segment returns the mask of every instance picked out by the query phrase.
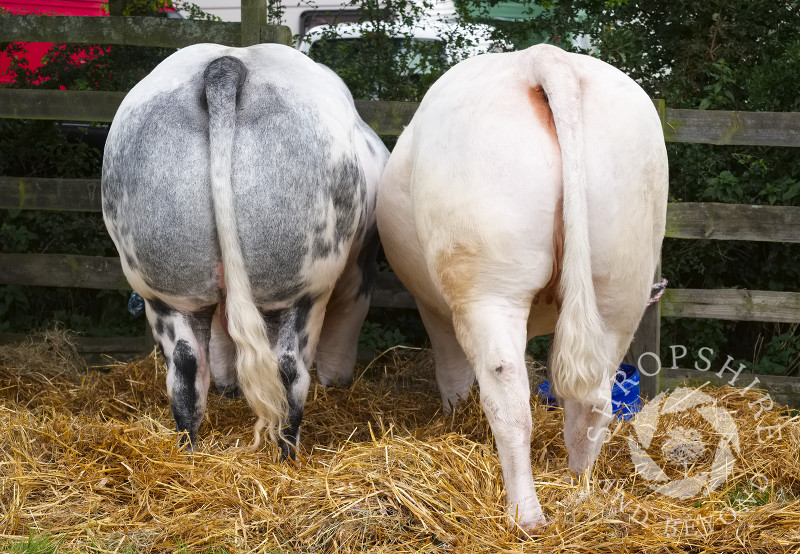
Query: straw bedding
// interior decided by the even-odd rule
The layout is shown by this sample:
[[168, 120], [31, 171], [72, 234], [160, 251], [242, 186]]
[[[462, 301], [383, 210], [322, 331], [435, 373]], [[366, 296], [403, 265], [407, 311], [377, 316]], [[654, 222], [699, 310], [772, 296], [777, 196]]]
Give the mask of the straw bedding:
[[[247, 453], [254, 418], [243, 401], [224, 400], [211, 392], [199, 452], [189, 455], [179, 451], [165, 392], [163, 363], [152, 355], [134, 363], [113, 363], [106, 372], [84, 370], [63, 334], [0, 350], [0, 548], [33, 533], [46, 533], [60, 543], [59, 551], [136, 552], [247, 552], [251, 551], [284, 552], [538, 552], [782, 552], [796, 549], [800, 538], [800, 426], [787, 410], [776, 407], [757, 416], [762, 393], [728, 388], [702, 389], [733, 415], [741, 447], [732, 473], [722, 485], [701, 499], [674, 500], [653, 491], [636, 475], [628, 447], [631, 423], [615, 423], [589, 483], [569, 483], [560, 410], [550, 411], [532, 398], [534, 428], [531, 450], [538, 494], [549, 522], [540, 534], [529, 537], [506, 526], [501, 471], [476, 392], [450, 415], [442, 416], [429, 351], [394, 351], [374, 361], [350, 389], [326, 390], [312, 383], [304, 420], [300, 462], [277, 463], [274, 449]], [[694, 427], [699, 443], [715, 445], [714, 431], [695, 413], [664, 416], [649, 451], [660, 464], [659, 453], [669, 450], [669, 430]], [[713, 461], [714, 448], [697, 447], [689, 456], [698, 468]], [[780, 436], [759, 444], [759, 428], [780, 426]]]

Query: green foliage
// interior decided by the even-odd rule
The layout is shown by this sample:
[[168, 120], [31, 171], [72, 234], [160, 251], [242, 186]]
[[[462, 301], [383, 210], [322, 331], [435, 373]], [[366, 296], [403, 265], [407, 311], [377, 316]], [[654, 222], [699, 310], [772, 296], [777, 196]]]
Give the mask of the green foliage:
[[370, 308], [359, 338], [359, 348], [383, 351], [393, 346], [401, 344], [407, 346], [423, 346], [427, 345], [428, 338], [423, 326], [418, 312], [414, 310]]
[[[339, 28], [332, 26], [322, 32], [321, 38], [311, 43], [309, 54], [311, 58], [330, 67], [343, 79], [356, 99], [419, 101], [430, 86], [451, 66], [462, 59], [477, 46], [478, 41], [469, 24], [456, 28], [442, 24], [436, 27], [438, 40], [423, 40], [414, 37], [414, 26], [421, 22], [426, 9], [434, 5], [430, 0], [427, 5], [409, 0], [350, 0], [347, 7], [357, 7], [361, 18], [356, 25], [363, 31], [360, 37], [346, 37]], [[305, 41], [311, 42], [307, 35]]]
[[[796, 0], [711, 0], [699, 3], [693, 0], [519, 0], [456, 0], [457, 9], [467, 22], [492, 24], [498, 44], [511, 43], [518, 48], [545, 41], [576, 52], [589, 36], [589, 52], [630, 74], [652, 97], [666, 98], [668, 107], [723, 110], [800, 111], [796, 77], [800, 72], [800, 2]], [[370, 24], [373, 31], [358, 41], [341, 41], [332, 30], [312, 48], [311, 56], [338, 71], [358, 99], [419, 100], [431, 84], [457, 60], [442, 43], [422, 43], [396, 31], [400, 24], [412, 24], [421, 14], [409, 0], [351, 0], [350, 5], [361, 9], [362, 25]], [[800, 159], [792, 149], [669, 144], [671, 201], [706, 201], [749, 204], [800, 205]], [[667, 239], [664, 244], [663, 272], [674, 288], [725, 288], [800, 291], [799, 245]], [[681, 319], [662, 320], [663, 359], [669, 354], [669, 345], [684, 344], [694, 353], [702, 346], [713, 348], [723, 361], [728, 354], [746, 361], [753, 370], [777, 374], [798, 371], [796, 325]], [[47, 67], [33, 72], [19, 59], [11, 64], [17, 75], [15, 87], [127, 90], [172, 51], [165, 49], [62, 45], [49, 54]], [[0, 121], [0, 175], [98, 177], [101, 153], [90, 142], [91, 129], [69, 132], [54, 122]], [[124, 300], [119, 293], [79, 291], [38, 292], [28, 287], [0, 287], [0, 322], [13, 329], [42, 324], [55, 315], [96, 333], [104, 320], [109, 328], [124, 328]], [[5, 212], [0, 215], [0, 247], [3, 251], [76, 252], [111, 255], [114, 249], [96, 218], [63, 214]], [[401, 340], [420, 346], [426, 340], [416, 313], [400, 310], [371, 310], [361, 340], [363, 346], [383, 348]], [[513, 8], [521, 15], [514, 22], [490, 19], [498, 7]], [[131, 12], [154, 10], [155, 0], [134, 0], [125, 8]], [[277, 0], [268, 0], [271, 21], [279, 20], [284, 6]], [[547, 338], [532, 341], [528, 349], [543, 359]], [[468, 33], [450, 37], [446, 44], [465, 47]], [[19, 45], [0, 45], [12, 55]], [[74, 63], [80, 52], [90, 63]]]
[[114, 256], [116, 252], [113, 244], [107, 235], [101, 215], [64, 212], [9, 211], [4, 215], [2, 226], [0, 226], [0, 247], [4, 252], [11, 253], [35, 252], [42, 253], [66, 253], [101, 256]]
[[[221, 21], [220, 17], [203, 11], [199, 6], [191, 2], [180, 0], [168, 0], [169, 4], [176, 9], [186, 13], [189, 19], [193, 20], [216, 21]], [[277, 0], [267, 0], [268, 4], [274, 4]]]
[[[57, 44], [48, 52], [43, 66], [32, 70], [23, 57], [25, 43], [0, 43], [0, 50], [11, 56], [10, 74], [14, 75], [13, 88], [33, 88], [87, 90], [129, 90], [175, 49], [73, 44]], [[100, 148], [108, 125], [70, 125], [57, 122], [6, 119], [0, 122], [0, 175], [36, 177], [99, 178], [102, 160]], [[51, 325], [53, 321], [63, 322], [70, 329], [96, 336], [141, 335], [142, 322], [133, 319], [126, 311], [127, 294], [117, 291], [100, 291], [11, 286], [0, 286], [0, 332], [23, 332]], [[100, 214], [4, 210], [0, 212], [0, 251], [7, 253], [66, 253], [115, 257], [116, 250], [106, 231]], [[164, 15], [163, 6], [171, 6], [188, 11], [191, 17], [209, 19], [192, 3], [157, 0], [131, 0], [124, 6], [123, 15]]]
[[5, 552], [12, 554], [55, 554], [59, 551], [60, 541], [57, 540], [44, 533], [36, 534], [32, 528], [28, 537], [21, 541], [6, 541], [0, 544]]
[[272, 24], [282, 24], [283, 16], [285, 12], [285, 8], [282, 0], [266, 0], [267, 8], [267, 23]]
[[702, 200], [729, 203], [751, 203], [775, 205], [798, 205], [798, 196], [800, 196], [800, 181], [797, 174], [798, 168], [791, 157], [783, 156], [779, 153], [761, 152], [751, 148], [750, 153], [734, 152], [730, 153], [730, 163], [723, 169], [707, 178], [706, 185], [699, 196]]
[[397, 327], [388, 328], [376, 322], [370, 321], [365, 321], [359, 336], [359, 347], [377, 351], [383, 351], [396, 345], [407, 344], [407, 339], [400, 331]]
[[446, 68], [443, 45], [433, 41], [419, 41], [407, 36], [391, 36], [386, 29], [379, 29], [360, 39], [341, 39], [335, 29], [329, 29], [323, 38], [315, 42], [311, 48], [310, 55], [316, 61], [335, 69], [348, 86], [355, 99], [408, 100], [419, 101], [427, 90]]
[[544, 364], [547, 363], [551, 340], [550, 334], [545, 336], [540, 336], [532, 338], [527, 344], [526, 349], [526, 353], [533, 357], [536, 360]]
[[89, 127], [71, 128], [48, 121], [41, 121], [2, 119], [0, 123], [0, 150], [3, 154], [0, 158], [0, 175], [13, 175], [68, 178], [99, 177], [100, 152], [96, 148], [81, 140], [89, 134]]
[[[672, 201], [701, 201], [746, 204], [800, 205], [800, 166], [793, 151], [788, 149], [728, 147], [683, 144], [669, 146], [670, 162], [670, 196]], [[793, 244], [666, 239], [663, 248], [662, 273], [670, 279], [670, 287], [701, 288], [737, 288], [757, 290], [800, 291], [800, 246]], [[787, 332], [788, 325], [753, 322], [729, 322], [685, 319], [664, 319], [662, 323], [662, 346], [666, 350], [670, 344], [686, 344], [693, 352], [704, 346], [711, 347], [722, 361], [728, 354], [745, 363], [749, 371], [783, 374], [793, 369], [788, 365], [778, 367], [777, 362], [785, 359], [772, 351], [778, 345], [771, 338]]]
[[756, 345], [756, 355], [758, 362], [751, 365], [754, 373], [774, 375], [800, 375], [800, 331], [798, 324], [792, 324], [787, 331], [771, 336], [765, 343], [761, 335]]
[[[455, 0], [456, 6], [468, 21], [487, 23], [495, 28], [497, 37], [514, 45], [515, 49], [522, 49], [537, 43], [549, 43], [563, 46], [566, 41], [569, 46], [572, 35], [563, 38], [559, 35], [553, 35], [552, 17], [554, 16], [555, 2], [515, 2], [464, 0]], [[515, 17], [511, 21], [494, 19], [497, 15]], [[506, 8], [508, 13], [503, 12], [502, 8]]]
[[19, 226], [4, 222], [0, 227], [0, 245], [3, 251], [19, 251], [23, 252], [28, 250], [29, 245], [32, 239], [36, 239], [37, 235], [24, 226]]
[[31, 326], [32, 320], [28, 298], [19, 286], [10, 285], [0, 287], [0, 332], [6, 332], [12, 329], [12, 325], [18, 328], [27, 328]]

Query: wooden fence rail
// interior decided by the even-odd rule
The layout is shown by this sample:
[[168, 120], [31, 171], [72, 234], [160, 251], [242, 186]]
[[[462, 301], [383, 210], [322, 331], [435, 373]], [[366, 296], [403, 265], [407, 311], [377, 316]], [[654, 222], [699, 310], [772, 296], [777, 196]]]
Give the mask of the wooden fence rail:
[[[0, 14], [0, 26], [3, 30], [2, 37], [4, 41], [27, 42], [82, 43], [89, 44], [120, 45], [178, 48], [201, 42], [211, 42], [232, 46], [241, 46], [241, 23], [205, 21], [148, 17], [99, 17], [22, 15]], [[272, 40], [271, 42], [287, 42], [284, 40]]]
[[[670, 238], [755, 241], [800, 243], [800, 207], [681, 202], [668, 204], [665, 237]], [[101, 212], [100, 179], [68, 179], [24, 177], [0, 177], [0, 209], [71, 211]]]
[[[757, 291], [734, 289], [711, 290], [707, 289], [668, 289], [661, 300], [661, 316], [732, 320], [775, 322], [800, 322], [800, 293], [792, 292]], [[12, 254], [0, 253], [0, 285], [19, 285], [119, 290], [131, 290], [124, 276], [118, 258], [61, 254]], [[382, 308], [416, 308], [413, 298], [392, 273], [380, 273], [376, 284], [372, 306]]]
[[700, 143], [720, 145], [781, 146], [796, 147], [800, 146], [800, 113], [718, 111], [675, 109], [667, 109], [664, 125], [665, 139], [669, 142]]
[[[18, 285], [52, 287], [69, 287], [108, 290], [132, 290], [122, 271], [119, 258], [68, 254], [14, 254], [0, 253], [0, 285]], [[392, 272], [379, 272], [372, 301], [372, 307], [391, 308], [405, 308], [416, 309], [415, 301]]]
[[279, 43], [289, 45], [292, 40], [291, 30], [287, 26], [266, 24], [266, 3], [256, 0], [242, 0], [242, 23], [168, 18], [114, 15], [109, 17], [0, 14], [0, 42], [45, 42], [180, 48], [199, 43], [215, 43], [231, 46], [247, 46], [259, 43]]
[[[690, 143], [703, 143], [721, 145], [746, 145], [800, 147], [800, 112], [779, 113], [689, 110], [664, 108], [664, 100], [653, 100], [663, 115], [662, 123], [665, 140], [669, 142]], [[0, 118], [17, 118], [80, 121], [108, 122], [112, 120], [115, 112], [126, 93], [121, 92], [0, 89]], [[384, 135], [399, 135], [412, 118], [419, 103], [401, 102], [357, 101], [356, 106], [363, 119], [377, 132]]]
[[682, 202], [669, 204], [668, 209], [665, 236], [669, 238], [694, 239], [733, 240], [800, 243], [800, 207], [722, 204], [718, 203], [698, 203]]
[[[6, 89], [0, 89], [0, 118], [73, 121], [80, 122], [110, 122], [127, 92], [42, 90], [38, 89]], [[355, 101], [356, 107], [360, 115], [379, 135], [399, 135], [411, 119], [419, 103], [384, 101]]]
[[[266, 0], [242, 0], [242, 24], [157, 18], [121, 17], [118, 3], [109, 17], [67, 17], [0, 15], [0, 41], [33, 41], [151, 46], [179, 48], [198, 42], [213, 42], [234, 46], [245, 46], [262, 42], [290, 43], [289, 28], [266, 24]], [[800, 292], [669, 289], [659, 304], [648, 308], [628, 357], [634, 361], [643, 352], [659, 352], [659, 321], [661, 316], [780, 322], [800, 322]], [[800, 207], [730, 205], [710, 203], [673, 203], [668, 206], [666, 236], [673, 238], [800, 243]], [[663, 100], [653, 100], [661, 118], [666, 142], [793, 147], [800, 147], [800, 113], [776, 113], [667, 109]], [[129, 290], [117, 258], [53, 254], [0, 254], [0, 284]], [[125, 92], [30, 90], [4, 89], [0, 89], [0, 118], [11, 118], [104, 123], [112, 120]], [[0, 176], [0, 209], [100, 212], [100, 187], [98, 179], [52, 179]], [[419, 104], [412, 103], [356, 101], [360, 116], [380, 135], [396, 136], [409, 123]], [[372, 303], [373, 307], [415, 309], [414, 299], [391, 273], [379, 273]], [[145, 339], [84, 339], [80, 348], [111, 351], [115, 348], [144, 348]], [[658, 378], [643, 378], [642, 391], [651, 397], [659, 391]], [[800, 405], [800, 383], [792, 389]], [[671, 385], [678, 374], [672, 373], [665, 382]]]
[[681, 317], [709, 319], [789, 323], [800, 322], [800, 293], [796, 292], [757, 291], [742, 289], [668, 289], [661, 299], [661, 317]]

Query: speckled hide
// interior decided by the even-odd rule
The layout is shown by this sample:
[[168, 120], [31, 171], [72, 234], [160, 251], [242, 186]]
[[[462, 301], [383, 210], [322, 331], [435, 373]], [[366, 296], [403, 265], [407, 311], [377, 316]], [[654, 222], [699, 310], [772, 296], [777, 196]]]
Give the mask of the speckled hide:
[[194, 448], [212, 374], [219, 391], [231, 394], [241, 390], [258, 417], [255, 443], [264, 427], [290, 457], [297, 442], [313, 359], [323, 385], [351, 382], [359, 332], [370, 301], [378, 242], [375, 218], [376, 187], [389, 152], [356, 112], [349, 90], [334, 73], [291, 48], [272, 44], [239, 49], [204, 43], [182, 49], [164, 61], [127, 95], [114, 118], [106, 145], [102, 179], [102, 207], [107, 228], [118, 249], [125, 275], [134, 289], [145, 299], [147, 316], [168, 366], [167, 387], [178, 431], [186, 431]]

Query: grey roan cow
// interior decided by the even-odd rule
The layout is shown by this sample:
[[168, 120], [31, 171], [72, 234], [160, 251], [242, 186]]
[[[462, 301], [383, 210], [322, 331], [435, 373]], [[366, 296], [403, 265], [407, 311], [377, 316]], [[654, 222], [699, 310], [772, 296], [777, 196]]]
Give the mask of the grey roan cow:
[[358, 334], [369, 305], [378, 241], [375, 220], [376, 186], [389, 152], [358, 115], [346, 86], [334, 73], [290, 48], [274, 44], [239, 49], [204, 43], [180, 50], [163, 62], [127, 95], [116, 114], [106, 144], [102, 178], [103, 214], [129, 283], [145, 300], [147, 316], [168, 365], [167, 389], [177, 430], [187, 432], [193, 448], [205, 410], [211, 374], [220, 392], [236, 391], [237, 383], [258, 418], [253, 445], [258, 446], [263, 428], [280, 443], [283, 455], [293, 457], [310, 380], [308, 370], [315, 356], [319, 379], [326, 385], [352, 381]]

